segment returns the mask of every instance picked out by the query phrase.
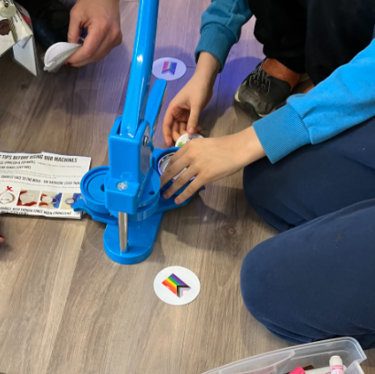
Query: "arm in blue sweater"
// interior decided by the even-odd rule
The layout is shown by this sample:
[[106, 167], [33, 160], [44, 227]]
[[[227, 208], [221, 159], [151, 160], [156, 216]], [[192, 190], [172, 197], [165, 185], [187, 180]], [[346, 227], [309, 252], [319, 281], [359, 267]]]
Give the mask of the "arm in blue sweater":
[[232, 46], [237, 43], [240, 37], [241, 28], [250, 18], [252, 14], [249, 8], [248, 0], [212, 0], [211, 4], [202, 15], [201, 32], [201, 37], [195, 52], [197, 60], [200, 52], [204, 51], [210, 53], [218, 59], [221, 65], [222, 70], [229, 52]]
[[375, 115], [375, 39], [367, 48], [361, 52], [349, 63], [337, 69], [326, 79], [306, 94], [291, 96], [284, 107], [254, 123], [254, 129], [270, 161], [274, 163], [299, 148], [307, 144], [315, 144], [323, 142], [356, 125], [360, 124]]
[[[360, 53], [349, 63], [339, 68], [329, 77], [305, 95], [295, 95], [289, 98], [286, 106], [254, 123], [254, 128], [270, 161], [274, 163], [295, 150], [307, 144], [315, 144], [326, 141], [349, 128], [362, 123], [375, 115], [375, 39], [365, 50]], [[215, 56], [223, 67], [230, 49], [239, 40], [241, 28], [249, 19], [251, 15], [247, 0], [212, 0], [211, 4], [202, 16], [201, 37], [196, 52], [197, 59], [200, 52], [205, 51]]]

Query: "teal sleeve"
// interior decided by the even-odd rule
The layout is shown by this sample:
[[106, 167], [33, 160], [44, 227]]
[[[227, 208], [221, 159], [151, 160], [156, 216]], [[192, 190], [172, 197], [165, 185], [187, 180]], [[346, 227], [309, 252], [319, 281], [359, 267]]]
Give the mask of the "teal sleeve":
[[207, 52], [215, 56], [219, 61], [221, 65], [221, 69], [224, 67], [226, 59], [232, 46], [239, 41], [242, 26], [249, 20], [252, 14], [249, 7], [248, 0], [213, 0], [202, 16], [201, 29], [201, 37], [195, 52], [196, 60], [198, 60], [200, 52]]
[[350, 62], [334, 71], [330, 76], [306, 94], [293, 95], [288, 100], [286, 105], [282, 108], [262, 119], [254, 123], [254, 128], [260, 141], [261, 142], [270, 161], [274, 163], [304, 145], [309, 144], [317, 144], [325, 141], [352, 127], [362, 123], [368, 119], [375, 116], [375, 39], [371, 44]]

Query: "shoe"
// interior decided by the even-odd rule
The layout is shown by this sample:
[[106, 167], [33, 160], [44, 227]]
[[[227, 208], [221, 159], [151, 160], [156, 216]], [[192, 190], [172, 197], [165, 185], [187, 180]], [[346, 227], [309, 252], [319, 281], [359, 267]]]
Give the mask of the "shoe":
[[287, 82], [283, 81], [272, 76], [265, 72], [262, 67], [265, 60], [258, 64], [256, 68], [242, 83], [237, 90], [234, 98], [236, 103], [245, 110], [250, 111], [255, 111], [259, 117], [264, 117], [276, 109], [274, 108], [276, 107], [287, 99], [292, 89], [291, 85]]
[[29, 13], [32, 21], [34, 37], [44, 50], [46, 50], [52, 45], [59, 42], [67, 42], [67, 37], [70, 19], [70, 8], [55, 0], [17, 0]]

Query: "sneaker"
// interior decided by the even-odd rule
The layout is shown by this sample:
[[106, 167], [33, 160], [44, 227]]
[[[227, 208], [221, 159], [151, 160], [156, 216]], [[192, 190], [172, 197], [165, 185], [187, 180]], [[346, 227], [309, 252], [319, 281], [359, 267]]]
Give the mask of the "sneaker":
[[245, 79], [236, 91], [234, 99], [238, 104], [239, 106], [248, 111], [255, 111], [259, 117], [264, 117], [274, 111], [276, 107], [285, 102], [291, 92], [292, 88], [290, 84], [274, 77], [265, 72], [262, 67], [265, 60], [258, 64], [255, 70], [251, 73]]

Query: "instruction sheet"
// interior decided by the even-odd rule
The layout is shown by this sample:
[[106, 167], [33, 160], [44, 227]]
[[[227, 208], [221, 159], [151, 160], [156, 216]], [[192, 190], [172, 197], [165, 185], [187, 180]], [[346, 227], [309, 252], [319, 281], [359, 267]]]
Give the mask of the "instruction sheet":
[[14, 153], [0, 152], [0, 213], [5, 213], [63, 218], [70, 218], [77, 219], [81, 218], [81, 213], [73, 211], [72, 205], [81, 197], [80, 186], [81, 179], [90, 168], [91, 158], [87, 157], [61, 155], [44, 152], [36, 154], [24, 153]]

